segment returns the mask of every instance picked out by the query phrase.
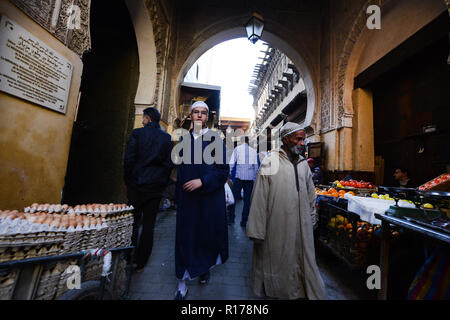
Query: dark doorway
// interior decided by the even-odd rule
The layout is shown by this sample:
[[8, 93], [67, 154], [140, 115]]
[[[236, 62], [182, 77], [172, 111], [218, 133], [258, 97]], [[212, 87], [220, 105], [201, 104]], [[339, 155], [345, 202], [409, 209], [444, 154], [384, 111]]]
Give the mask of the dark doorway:
[[133, 128], [135, 111], [133, 103], [137, 88], [139, 72], [139, 60], [135, 32], [126, 6], [123, 1], [108, 1], [106, 10], [104, 1], [92, 1], [90, 22], [92, 50], [83, 56], [84, 67], [80, 89], [82, 93], [77, 118], [73, 128], [69, 158], [62, 198], [62, 202], [72, 205], [83, 203], [98, 203], [123, 202], [125, 198], [123, 179], [123, 162], [124, 152], [128, 136]]
[[[447, 35], [406, 60], [402, 64], [379, 77], [371, 86], [373, 92], [374, 116], [375, 155], [383, 158], [385, 163], [384, 180], [384, 185], [395, 185], [393, 174], [394, 170], [401, 166], [408, 168], [413, 184], [417, 186], [445, 172], [450, 162], [450, 66], [446, 64], [449, 51], [449, 41]], [[431, 125], [436, 126], [436, 131], [431, 133], [425, 133], [423, 128]]]

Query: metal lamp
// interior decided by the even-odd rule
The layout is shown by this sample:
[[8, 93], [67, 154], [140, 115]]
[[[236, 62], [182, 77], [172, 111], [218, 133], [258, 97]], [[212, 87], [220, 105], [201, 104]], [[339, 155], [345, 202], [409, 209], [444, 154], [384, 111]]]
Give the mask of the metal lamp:
[[248, 38], [248, 40], [254, 44], [260, 39], [263, 31], [264, 25], [264, 21], [262, 17], [262, 16], [257, 13], [253, 13], [252, 17], [249, 20], [245, 26]]

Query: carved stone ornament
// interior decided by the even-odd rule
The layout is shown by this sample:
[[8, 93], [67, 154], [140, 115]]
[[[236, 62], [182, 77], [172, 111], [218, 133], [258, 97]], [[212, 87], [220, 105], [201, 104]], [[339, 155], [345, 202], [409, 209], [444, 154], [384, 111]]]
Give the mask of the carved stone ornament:
[[36, 22], [48, 31], [70, 49], [77, 53], [81, 57], [83, 53], [91, 48], [89, 21], [91, 0], [9, 0], [15, 5]]
[[[163, 98], [162, 96], [163, 92], [164, 81], [166, 70], [169, 40], [169, 27], [170, 29], [169, 20], [159, 0], [147, 0], [146, 4], [153, 27], [157, 57], [157, 76], [153, 103], [156, 105], [161, 106]], [[161, 113], [165, 113], [165, 109], [164, 111]]]
[[335, 81], [336, 94], [335, 98], [336, 104], [334, 113], [337, 114], [337, 129], [348, 125], [349, 121], [344, 119], [345, 110], [344, 103], [344, 91], [345, 81], [348, 63], [354, 47], [366, 26], [367, 17], [365, 9], [371, 5], [377, 5], [381, 7], [387, 4], [390, 0], [369, 0], [362, 8], [358, 16], [354, 21], [354, 23], [345, 41], [344, 47], [338, 60]]

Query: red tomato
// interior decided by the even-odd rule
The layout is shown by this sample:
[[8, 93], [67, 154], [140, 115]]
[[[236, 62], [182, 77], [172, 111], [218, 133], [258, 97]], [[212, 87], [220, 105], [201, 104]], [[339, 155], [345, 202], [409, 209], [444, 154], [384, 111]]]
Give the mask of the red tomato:
[[362, 184], [363, 183], [360, 182], [356, 183], [357, 188], [362, 188]]

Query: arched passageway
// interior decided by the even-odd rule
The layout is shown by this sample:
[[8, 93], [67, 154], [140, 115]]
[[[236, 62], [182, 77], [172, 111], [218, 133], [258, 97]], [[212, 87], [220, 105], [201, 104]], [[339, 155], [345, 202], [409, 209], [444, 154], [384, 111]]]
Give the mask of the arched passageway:
[[[315, 125], [313, 119], [315, 113], [316, 103], [316, 96], [318, 93], [318, 89], [313, 82], [313, 77], [309, 67], [307, 65], [303, 56], [286, 41], [274, 34], [267, 31], [265, 31], [261, 40], [266, 42], [286, 54], [292, 61], [295, 65], [301, 76], [305, 85], [305, 89], [307, 94], [307, 112], [303, 124], [310, 128], [310, 133], [313, 133]], [[174, 101], [178, 103], [180, 92], [180, 87], [186, 74], [191, 67], [204, 53], [218, 44], [226, 41], [245, 37], [245, 35], [242, 28], [231, 28], [220, 32], [198, 44], [190, 53], [178, 73], [176, 79], [176, 90], [174, 93]]]
[[94, 202], [101, 203], [115, 202], [124, 198], [122, 166], [125, 147], [128, 135], [133, 128], [134, 112], [134, 100], [138, 83], [139, 69], [138, 50], [133, 27], [127, 8], [122, 0], [111, 3], [107, 12], [101, 3], [93, 2], [91, 9], [91, 22], [92, 50], [83, 56], [84, 68], [81, 86], [81, 98], [73, 129], [69, 159], [62, 201], [69, 204]]

